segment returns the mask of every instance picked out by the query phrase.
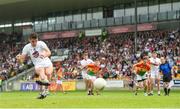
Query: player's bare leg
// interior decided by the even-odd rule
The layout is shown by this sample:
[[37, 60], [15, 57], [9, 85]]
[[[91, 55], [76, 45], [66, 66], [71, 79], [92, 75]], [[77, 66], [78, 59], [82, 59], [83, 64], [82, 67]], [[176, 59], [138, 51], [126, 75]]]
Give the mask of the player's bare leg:
[[87, 86], [88, 95], [94, 95], [93, 92], [93, 87], [94, 89], [93, 82], [91, 79], [88, 79], [87, 82], [88, 83]]
[[144, 91], [144, 95], [147, 96], [148, 84], [148, 80], [144, 80], [143, 83]]
[[91, 95], [91, 81], [89, 80], [87, 80], [87, 87], [88, 95]]
[[148, 83], [148, 96], [152, 96], [153, 94], [154, 79], [153, 78], [149, 78]]
[[91, 95], [94, 95], [93, 91], [94, 89], [94, 85], [92, 80], [90, 80], [90, 83]]
[[38, 74], [40, 77], [41, 82], [49, 82], [48, 79], [47, 75], [45, 73], [45, 68], [41, 67], [37, 67], [39, 68], [35, 68], [36, 74]]
[[85, 85], [86, 90], [88, 90], [88, 83], [87, 79], [84, 79]]
[[136, 85], [135, 88], [135, 95], [137, 95], [139, 87], [139, 86]]
[[158, 94], [160, 97], [160, 78], [157, 78], [157, 86]]
[[86, 78], [82, 79], [84, 80], [85, 86], [85, 91], [86, 89], [88, 96], [89, 94], [89, 82]]
[[[53, 66], [48, 66], [50, 67], [46, 67], [45, 70], [45, 74], [47, 78], [48, 79], [44, 81], [50, 82], [48, 81], [52, 79], [51, 78], [53, 70]], [[46, 95], [47, 94], [49, 93], [48, 86], [45, 86]]]
[[[40, 83], [49, 83], [47, 76], [45, 74], [45, 68], [41, 67], [37, 67], [39, 68], [35, 68], [36, 73], [39, 75], [41, 80]], [[47, 96], [46, 93], [45, 88], [46, 90], [48, 86], [43, 85], [45, 84], [39, 84], [41, 85], [41, 89], [42, 89], [40, 93], [40, 97], [39, 95], [38, 99], [43, 99]]]
[[143, 82], [136, 82], [135, 85], [135, 95], [137, 95], [139, 89], [142, 88], [143, 88], [142, 83]]
[[57, 85], [59, 86], [62, 93], [66, 94], [66, 92], [65, 92], [62, 84]]

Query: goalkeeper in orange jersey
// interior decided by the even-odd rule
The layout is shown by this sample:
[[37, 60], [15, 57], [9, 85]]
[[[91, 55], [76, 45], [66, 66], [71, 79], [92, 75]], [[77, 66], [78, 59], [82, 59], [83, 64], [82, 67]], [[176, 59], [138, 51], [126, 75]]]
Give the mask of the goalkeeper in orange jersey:
[[147, 96], [148, 84], [148, 74], [150, 70], [150, 63], [148, 57], [146, 53], [142, 53], [140, 57], [139, 63], [138, 61], [137, 63], [133, 65], [133, 70], [136, 75], [136, 80], [135, 84], [136, 86], [135, 95], [137, 95], [137, 92], [139, 88], [144, 88], [144, 95]]
[[61, 91], [65, 94], [66, 93], [63, 88], [62, 82], [63, 76], [63, 70], [60, 62], [57, 62], [56, 65], [55, 76], [56, 74], [56, 85], [57, 83], [55, 91], [55, 93], [58, 89], [59, 87]]

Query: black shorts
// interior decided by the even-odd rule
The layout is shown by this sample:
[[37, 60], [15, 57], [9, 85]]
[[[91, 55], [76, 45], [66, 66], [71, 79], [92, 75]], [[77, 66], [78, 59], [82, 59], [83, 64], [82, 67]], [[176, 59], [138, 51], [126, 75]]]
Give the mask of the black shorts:
[[147, 79], [143, 79], [141, 80], [136, 81], [138, 82], [142, 82], [146, 80]]
[[163, 82], [170, 82], [172, 80], [172, 76], [163, 76]]

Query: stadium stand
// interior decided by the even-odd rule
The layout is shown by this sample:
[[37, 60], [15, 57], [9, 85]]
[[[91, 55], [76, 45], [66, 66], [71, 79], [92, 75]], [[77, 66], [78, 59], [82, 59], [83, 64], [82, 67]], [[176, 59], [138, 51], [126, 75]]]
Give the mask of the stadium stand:
[[9, 78], [10, 78], [14, 76], [28, 68], [32, 67], [31, 62], [28, 62], [28, 61], [21, 65], [17, 62], [15, 58], [18, 53], [20, 53], [20, 51], [24, 45], [24, 44], [19, 43], [19, 44], [15, 42], [12, 42], [9, 40], [6, 41], [2, 41], [4, 42], [0, 43], [0, 76], [1, 74], [4, 78], [5, 75], [6, 79]]
[[[110, 35], [105, 41], [101, 41], [101, 38], [96, 36], [92, 37], [86, 37], [81, 40], [77, 37], [67, 38], [61, 38], [57, 39], [45, 40], [48, 45], [53, 52], [54, 50], [54, 55], [56, 55], [56, 49], [68, 49], [69, 51], [68, 58], [63, 61], [62, 62], [63, 71], [65, 79], [82, 79], [81, 74], [78, 67], [78, 62], [81, 58], [81, 54], [84, 52], [88, 52], [90, 58], [94, 60], [98, 60], [102, 63], [101, 66], [103, 69], [103, 74], [102, 74], [104, 78], [110, 78], [121, 79], [125, 77], [130, 77], [132, 73], [131, 68], [132, 64], [136, 62], [141, 52], [146, 51], [148, 52], [157, 51], [160, 56], [164, 55], [167, 56], [171, 65], [175, 65], [179, 60], [180, 50], [179, 46], [180, 42], [180, 36], [178, 33], [174, 34], [169, 30], [157, 30], [155, 31], [149, 31], [139, 32], [137, 41], [138, 43], [137, 52], [134, 56], [134, 46], [133, 33], [126, 33], [114, 35]], [[0, 63], [1, 67], [0, 68], [0, 73], [8, 75], [9, 78], [12, 77], [26, 69], [32, 67], [31, 62], [27, 61], [27, 65], [25, 64], [21, 65], [17, 63], [15, 57], [20, 51], [24, 44], [17, 44], [13, 47], [11, 43], [0, 43], [0, 58], [1, 56]]]
[[138, 39], [138, 51], [136, 55], [133, 55], [134, 48], [133, 47], [134, 43], [133, 38], [133, 33], [127, 33], [110, 36], [104, 41], [101, 41], [100, 37], [87, 37], [83, 40], [79, 40], [78, 37], [70, 38], [57, 39], [51, 40], [46, 40], [46, 41], [51, 48], [52, 49], [65, 48], [70, 50], [69, 57], [62, 62], [64, 70], [65, 78], [68, 79], [72, 79], [79, 78], [79, 74], [77, 66], [78, 66], [78, 61], [81, 57], [79, 56], [84, 52], [88, 52], [88, 55], [89, 53], [91, 59], [95, 60], [104, 61], [102, 62], [105, 63], [100, 66], [105, 66], [103, 74], [104, 78], [121, 78], [125, 76], [131, 76], [132, 72], [131, 73], [131, 68], [132, 64], [136, 62], [141, 52], [145, 51], [149, 52], [156, 51], [158, 52], [159, 56], [167, 56], [171, 65], [175, 65], [175, 64], [179, 59], [179, 55], [180, 51], [179, 46], [180, 41], [180, 37], [178, 33], [174, 34], [171, 31], [167, 30], [151, 31], [139, 32]]

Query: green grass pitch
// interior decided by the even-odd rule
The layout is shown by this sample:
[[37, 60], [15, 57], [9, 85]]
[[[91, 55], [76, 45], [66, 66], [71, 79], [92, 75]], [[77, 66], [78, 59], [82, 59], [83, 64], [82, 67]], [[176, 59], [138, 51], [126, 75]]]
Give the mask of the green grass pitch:
[[102, 95], [96, 96], [98, 95], [91, 96], [87, 96], [85, 91], [79, 91], [69, 92], [66, 94], [59, 93], [53, 94], [51, 94], [46, 98], [42, 100], [36, 99], [38, 92], [0, 92], [0, 108], [180, 108], [180, 91], [176, 90], [172, 90], [171, 95], [169, 96], [162, 96], [164, 95], [159, 96], [158, 97], [156, 93], [154, 96], [144, 96], [142, 91], [136, 97], [132, 92], [128, 91], [105, 91], [100, 94]]

